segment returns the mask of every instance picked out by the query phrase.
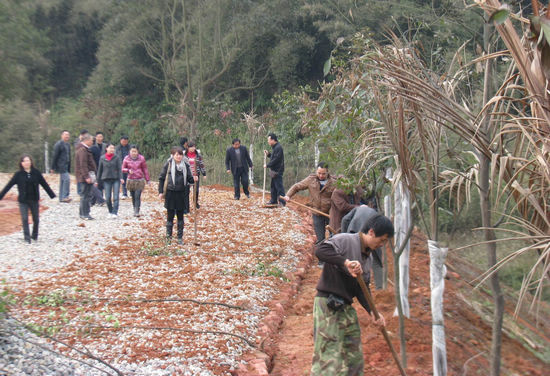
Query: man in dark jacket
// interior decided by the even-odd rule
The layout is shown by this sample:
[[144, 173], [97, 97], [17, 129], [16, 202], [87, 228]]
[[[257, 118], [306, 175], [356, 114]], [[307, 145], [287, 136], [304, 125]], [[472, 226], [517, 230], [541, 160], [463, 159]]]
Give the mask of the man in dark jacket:
[[70, 136], [69, 131], [65, 130], [61, 134], [61, 138], [54, 146], [51, 172], [56, 172], [60, 174], [59, 195], [59, 201], [67, 203], [72, 200], [69, 196], [70, 190], [70, 142], [69, 144]]
[[[97, 167], [99, 167], [99, 161], [101, 156], [105, 154], [105, 150], [107, 145], [104, 141], [104, 135], [102, 131], [97, 131], [95, 137], [95, 141], [90, 150], [94, 158], [94, 161]], [[97, 188], [95, 185], [93, 188], [93, 196], [91, 204], [92, 206], [96, 204], [103, 204], [105, 201], [103, 197], [103, 187], [102, 182], [98, 180]]]
[[[351, 303], [355, 297], [369, 314], [371, 310], [356, 278], [361, 277], [368, 286], [370, 276], [370, 270], [372, 263], [372, 251], [382, 246], [388, 239], [394, 235], [394, 227], [390, 220], [382, 215], [376, 215], [363, 224], [359, 233], [353, 234], [348, 233], [338, 234], [320, 244], [315, 251], [316, 256], [325, 263], [322, 273], [316, 288], [317, 292], [314, 302], [313, 314], [314, 320], [314, 353], [311, 371], [312, 376], [331, 375], [363, 375], [364, 362], [361, 339], [361, 332], [356, 312]], [[372, 315], [372, 320], [376, 326], [385, 326], [385, 322], [382, 316], [377, 321]]]
[[285, 191], [283, 185], [284, 161], [284, 154], [283, 149], [274, 133], [270, 133], [268, 136], [268, 144], [273, 148], [271, 153], [264, 149], [265, 156], [270, 157], [270, 162], [263, 166], [271, 169], [270, 170], [269, 174], [271, 178], [271, 200], [266, 204], [277, 204], [278, 201], [280, 205], [285, 206], [286, 202], [279, 196], [285, 196]]
[[234, 195], [234, 199], [239, 200], [240, 198], [240, 185], [242, 182], [243, 191], [247, 198], [250, 198], [249, 187], [249, 181], [248, 177], [249, 169], [253, 169], [253, 165], [246, 147], [242, 146], [239, 139], [235, 138], [232, 142], [232, 147], [229, 147], [226, 151], [225, 164], [227, 173], [233, 173]]
[[[119, 145], [116, 147], [115, 154], [121, 159], [119, 160], [124, 161], [124, 159], [129, 153], [130, 149], [129, 140], [128, 136], [124, 135], [120, 137]], [[127, 173], [123, 173], [122, 193], [123, 193], [122, 197], [120, 198], [124, 199], [128, 198], [127, 193], [126, 184], [128, 175]]]
[[93, 143], [93, 137], [89, 134], [83, 135], [82, 142], [77, 147], [75, 151], [75, 173], [77, 181], [82, 184], [80, 207], [80, 218], [87, 220], [91, 220], [93, 219], [90, 215], [90, 205], [92, 197], [92, 187], [95, 182], [93, 178], [95, 176], [96, 166], [90, 148]]
[[90, 149], [93, 155], [96, 166], [99, 166], [99, 160], [101, 156], [105, 154], [107, 143], [104, 142], [104, 136], [103, 132], [99, 131], [97, 131], [95, 137], [95, 141], [93, 145]]

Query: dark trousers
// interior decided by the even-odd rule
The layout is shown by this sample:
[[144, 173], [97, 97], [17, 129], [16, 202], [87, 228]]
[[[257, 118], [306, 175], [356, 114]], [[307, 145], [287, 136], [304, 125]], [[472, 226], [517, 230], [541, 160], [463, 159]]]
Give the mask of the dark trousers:
[[135, 191], [130, 191], [131, 196], [132, 200], [132, 204], [135, 212], [139, 213], [140, 208], [141, 204], [141, 196], [142, 190], [137, 190]]
[[39, 216], [39, 204], [37, 200], [35, 201], [19, 202], [19, 208], [21, 217], [24, 236], [25, 240], [30, 241], [31, 235], [29, 231], [28, 214], [29, 210], [31, 211], [33, 223], [32, 238], [36, 240], [38, 236]]
[[199, 203], [199, 196], [200, 182], [201, 178], [200, 175], [199, 175], [197, 180], [195, 181], [194, 186], [190, 187], [192, 188], [195, 196], [194, 199], [195, 200], [194, 204], [198, 205]]
[[92, 190], [93, 184], [89, 184], [85, 182], [79, 184], [81, 184], [81, 190], [80, 194], [81, 198], [80, 203], [79, 213], [81, 217], [88, 217], [90, 214], [90, 209], [92, 197]]
[[177, 235], [178, 239], [182, 239], [183, 237], [184, 223], [184, 215], [183, 210], [181, 210], [167, 209], [167, 220], [166, 224], [167, 232], [167, 237], [171, 237], [172, 235], [173, 223], [174, 216], [177, 215]]
[[93, 184], [91, 191], [92, 196], [91, 205], [99, 205], [104, 203], [105, 201], [105, 199], [103, 197], [103, 193], [99, 188], [94, 185]]
[[329, 223], [329, 218], [320, 215], [314, 214], [312, 214], [313, 221], [313, 225], [317, 240], [316, 241], [316, 245], [325, 239], [326, 227]]
[[238, 167], [233, 175], [234, 193], [234, 198], [240, 198], [240, 186], [242, 183], [243, 191], [246, 196], [249, 196], [249, 184], [248, 169], [242, 167]]
[[123, 196], [127, 196], [127, 190], [126, 186], [128, 174], [127, 173], [123, 173], [122, 175], [123, 179], [122, 188], [122, 192]]
[[271, 196], [270, 203], [273, 204], [277, 204], [277, 201], [283, 206], [287, 205], [285, 201], [279, 198], [279, 196], [285, 196], [285, 193], [283, 185], [283, 180], [282, 175], [279, 174], [271, 179]]

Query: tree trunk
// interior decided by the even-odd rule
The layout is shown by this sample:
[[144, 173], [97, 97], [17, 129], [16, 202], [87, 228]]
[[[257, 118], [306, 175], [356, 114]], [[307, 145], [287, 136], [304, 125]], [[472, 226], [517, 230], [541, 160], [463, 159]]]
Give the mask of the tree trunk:
[[[482, 153], [477, 153], [480, 164], [479, 181], [480, 203], [482, 226], [485, 228], [484, 233], [484, 239], [489, 242], [486, 245], [488, 261], [488, 268], [491, 268], [497, 264], [496, 244], [494, 241], [496, 237], [492, 227], [491, 218], [490, 175], [491, 161]], [[494, 307], [492, 327], [492, 337], [490, 361], [490, 376], [496, 376], [500, 375], [502, 337], [502, 332], [504, 308], [504, 298], [500, 286], [498, 272], [495, 271], [490, 278], [490, 284], [494, 303]], [[483, 105], [487, 103], [491, 92], [492, 68], [491, 60], [487, 58], [485, 67], [484, 78]], [[486, 54], [490, 54], [490, 48], [491, 24], [487, 22], [484, 25], [484, 49]], [[480, 133], [486, 140], [490, 140], [490, 114], [487, 114], [483, 122], [480, 127]]]
[[[383, 282], [382, 289], [387, 289], [388, 271], [388, 264], [387, 259], [386, 252], [383, 252]], [[392, 217], [392, 213], [391, 196], [387, 194], [384, 198], [384, 212], [386, 216], [391, 219]], [[392, 167], [386, 169], [385, 176], [388, 181], [392, 181], [393, 177]]]
[[394, 220], [395, 226], [395, 243], [397, 249], [401, 248], [402, 243], [407, 243], [399, 260], [400, 275], [399, 284], [400, 297], [403, 313], [407, 318], [410, 317], [410, 311], [408, 299], [409, 279], [409, 261], [410, 243], [406, 236], [407, 230], [409, 229], [411, 222], [410, 199], [410, 194], [405, 185], [400, 181], [395, 191], [395, 195], [394, 199], [395, 203], [395, 216]]
[[443, 298], [444, 290], [444, 278], [446, 274], [445, 259], [449, 248], [440, 248], [437, 242], [432, 240], [428, 240], [430, 259], [430, 277], [431, 299], [432, 327], [432, 342], [433, 372], [434, 376], [445, 376], [447, 373], [447, 365], [444, 320]]

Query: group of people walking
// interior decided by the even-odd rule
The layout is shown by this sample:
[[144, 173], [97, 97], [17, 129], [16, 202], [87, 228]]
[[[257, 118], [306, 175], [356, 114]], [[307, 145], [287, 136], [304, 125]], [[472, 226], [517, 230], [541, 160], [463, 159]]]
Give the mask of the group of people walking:
[[[284, 151], [275, 134], [269, 133], [267, 142], [273, 150], [264, 152], [269, 161], [264, 164], [271, 178], [271, 199], [266, 204], [283, 207], [299, 191], [308, 190], [314, 230], [317, 239], [315, 253], [323, 267], [314, 303], [314, 352], [311, 375], [361, 375], [364, 365], [359, 326], [355, 309], [351, 306], [354, 296], [370, 314], [371, 309], [364, 297], [356, 279], [361, 277], [368, 285], [372, 269], [378, 286], [376, 264], [381, 271], [380, 249], [395, 232], [390, 220], [376, 211], [373, 204], [367, 205], [361, 186], [337, 189], [336, 180], [330, 175], [327, 163], [319, 162], [315, 172], [292, 186], [286, 194], [283, 187]], [[146, 161], [135, 145], [129, 145], [127, 136], [121, 137], [118, 146], [103, 141], [103, 133], [97, 132], [95, 143], [90, 133], [82, 131], [75, 147], [75, 171], [80, 197], [80, 218], [91, 221], [90, 206], [96, 189], [104, 194], [110, 217], [117, 217], [119, 205], [119, 192], [122, 188], [123, 198], [130, 192], [135, 217], [140, 215], [141, 194], [150, 179]], [[190, 212], [190, 191], [194, 192], [193, 205], [199, 209], [198, 196], [201, 177], [206, 179], [206, 172], [202, 156], [194, 143], [182, 138], [178, 147], [173, 147], [159, 175], [158, 194], [166, 209], [166, 239], [172, 240], [175, 217], [177, 242], [183, 245], [184, 215]], [[16, 184], [19, 192], [18, 198], [23, 227], [24, 239], [28, 243], [38, 238], [40, 184], [52, 199], [55, 195], [42, 175], [33, 165], [32, 157], [24, 154], [19, 161], [19, 169], [0, 193], [0, 200]], [[226, 152], [225, 165], [227, 173], [233, 174], [234, 199], [240, 200], [240, 184], [246, 197], [250, 197], [248, 174], [253, 165], [247, 149], [236, 137]], [[70, 203], [70, 133], [64, 130], [54, 148], [52, 168], [60, 174], [59, 199], [61, 203]], [[29, 210], [33, 219], [33, 230], [29, 232], [28, 219]], [[376, 326], [386, 325], [383, 318], [377, 320], [372, 319]], [[328, 227], [330, 236], [325, 238]]]

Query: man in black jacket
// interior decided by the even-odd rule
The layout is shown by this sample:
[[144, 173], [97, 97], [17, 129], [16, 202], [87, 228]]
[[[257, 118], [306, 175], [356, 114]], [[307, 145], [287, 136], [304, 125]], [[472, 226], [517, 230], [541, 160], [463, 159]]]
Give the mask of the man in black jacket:
[[61, 139], [54, 144], [53, 161], [52, 159], [51, 174], [55, 171], [60, 174], [59, 195], [59, 201], [67, 203], [71, 201], [69, 196], [70, 190], [70, 142], [69, 144], [70, 136], [69, 131], [63, 130], [61, 134]]
[[[382, 215], [375, 215], [364, 223], [358, 234], [340, 233], [319, 244], [315, 252], [316, 256], [325, 263], [322, 273], [316, 288], [317, 292], [314, 302], [313, 314], [314, 320], [314, 353], [311, 371], [311, 376], [332, 375], [363, 375], [364, 363], [361, 340], [361, 333], [356, 311], [352, 305], [354, 297], [370, 314], [371, 308], [364, 296], [357, 280], [359, 276], [368, 285], [372, 263], [372, 251], [382, 246], [394, 235], [394, 227], [390, 220]], [[372, 320], [376, 326], [384, 326], [385, 322], [382, 316], [376, 321], [372, 315]]]
[[250, 158], [247, 148], [241, 145], [239, 138], [235, 138], [232, 142], [232, 147], [229, 147], [226, 151], [225, 166], [228, 173], [233, 173], [234, 195], [234, 200], [240, 200], [240, 185], [242, 182], [243, 191], [247, 198], [250, 198], [248, 172], [253, 168], [253, 164]]
[[270, 168], [269, 174], [271, 178], [271, 200], [266, 204], [277, 204], [278, 201], [282, 207], [287, 203], [279, 196], [285, 196], [285, 191], [283, 185], [284, 161], [284, 154], [283, 149], [274, 133], [270, 133], [268, 136], [268, 144], [272, 147], [272, 151], [270, 154], [267, 150], [263, 150], [266, 156], [270, 157], [270, 162], [263, 166]]

